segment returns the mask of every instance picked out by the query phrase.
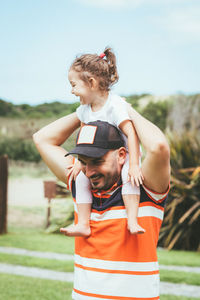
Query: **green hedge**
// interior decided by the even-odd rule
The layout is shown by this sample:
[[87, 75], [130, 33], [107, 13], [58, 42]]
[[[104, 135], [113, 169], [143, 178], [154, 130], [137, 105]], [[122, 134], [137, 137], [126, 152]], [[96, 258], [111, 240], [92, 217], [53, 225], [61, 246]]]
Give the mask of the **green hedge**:
[[40, 155], [37, 150], [32, 140], [23, 139], [17, 138], [1, 138], [0, 141], [0, 155], [7, 154], [9, 158], [15, 160], [19, 160], [33, 162], [39, 162], [41, 159]]

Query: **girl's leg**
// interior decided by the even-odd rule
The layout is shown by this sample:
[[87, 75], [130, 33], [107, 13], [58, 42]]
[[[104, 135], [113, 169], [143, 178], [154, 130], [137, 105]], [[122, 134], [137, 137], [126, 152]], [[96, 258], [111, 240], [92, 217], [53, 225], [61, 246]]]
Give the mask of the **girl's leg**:
[[78, 223], [75, 225], [71, 225], [66, 228], [65, 228], [60, 231], [66, 234], [64, 235], [73, 236], [79, 236], [86, 237], [90, 235], [91, 234], [90, 223], [89, 225], [90, 217], [92, 200], [92, 196], [90, 188], [90, 184], [88, 179], [84, 174], [83, 172], [80, 172], [76, 179], [76, 199], [78, 214]]
[[135, 185], [134, 188], [131, 183], [131, 181], [127, 182], [128, 176], [129, 162], [128, 157], [127, 155], [126, 161], [122, 169], [121, 174], [123, 186], [122, 189], [122, 195], [125, 206], [126, 207], [127, 215], [128, 228], [131, 234], [140, 234], [145, 232], [145, 230], [139, 225], [137, 220], [138, 216], [138, 210], [140, 199], [140, 188]]

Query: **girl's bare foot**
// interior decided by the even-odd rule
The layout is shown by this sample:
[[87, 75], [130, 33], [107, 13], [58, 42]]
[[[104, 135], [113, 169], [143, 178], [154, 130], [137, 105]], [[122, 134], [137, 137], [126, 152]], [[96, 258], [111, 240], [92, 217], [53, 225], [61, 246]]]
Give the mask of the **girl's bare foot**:
[[66, 235], [67, 236], [76, 237], [80, 236], [78, 237], [86, 237], [90, 236], [91, 232], [91, 231], [90, 227], [83, 224], [79, 224], [75, 225], [71, 225], [65, 228], [60, 228], [60, 232]]

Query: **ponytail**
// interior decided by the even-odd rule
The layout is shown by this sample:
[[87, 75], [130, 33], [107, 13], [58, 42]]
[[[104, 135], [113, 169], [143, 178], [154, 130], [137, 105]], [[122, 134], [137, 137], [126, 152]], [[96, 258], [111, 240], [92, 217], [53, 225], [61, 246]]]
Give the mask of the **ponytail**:
[[117, 82], [119, 78], [117, 70], [116, 61], [116, 57], [114, 53], [111, 48], [106, 47], [103, 53], [99, 55], [95, 54], [85, 54], [80, 56], [75, 59], [70, 68], [70, 69], [74, 69], [77, 72], [79, 72], [80, 78], [87, 83], [89, 82], [89, 77], [93, 76], [98, 80], [99, 84], [99, 89], [103, 91], [109, 91], [112, 85], [113, 85]]
[[104, 51], [105, 57], [106, 55], [106, 60], [108, 64], [109, 68], [109, 70], [111, 85], [112, 85], [117, 82], [119, 78], [117, 70], [116, 61], [116, 57], [114, 53], [111, 48], [106, 47]]

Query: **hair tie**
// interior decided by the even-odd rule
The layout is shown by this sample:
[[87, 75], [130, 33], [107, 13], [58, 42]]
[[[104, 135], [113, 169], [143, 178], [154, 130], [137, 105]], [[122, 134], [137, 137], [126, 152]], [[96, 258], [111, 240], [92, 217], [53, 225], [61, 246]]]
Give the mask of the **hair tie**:
[[103, 59], [106, 55], [104, 54], [106, 53], [102, 53], [98, 56]]

